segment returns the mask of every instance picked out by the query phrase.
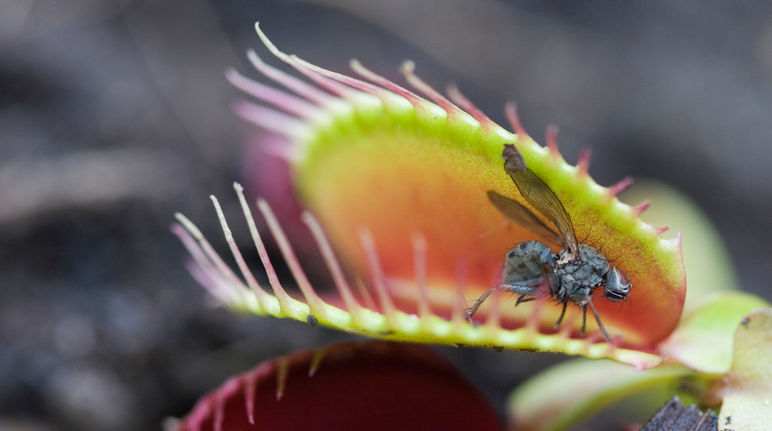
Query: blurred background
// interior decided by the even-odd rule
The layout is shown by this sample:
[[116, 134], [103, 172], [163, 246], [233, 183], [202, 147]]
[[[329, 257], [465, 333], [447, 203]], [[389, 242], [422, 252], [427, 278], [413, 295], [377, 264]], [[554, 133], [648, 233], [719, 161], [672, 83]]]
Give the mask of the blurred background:
[[[709, 215], [726, 243], [741, 287], [770, 299], [772, 180], [772, 3], [761, 1], [723, 3], [653, 1], [625, 7], [618, 2], [412, 0], [207, 1], [5, 0], [0, 3], [0, 430], [159, 430], [164, 417], [185, 415], [199, 395], [264, 358], [349, 337], [289, 321], [235, 315], [218, 307], [184, 270], [185, 251], [168, 229], [177, 210], [194, 220], [219, 250], [226, 251], [208, 195], [214, 193], [235, 211], [231, 183], [245, 178], [245, 155], [257, 131], [231, 114], [230, 104], [240, 96], [222, 77], [229, 65], [255, 77], [243, 54], [251, 46], [267, 57], [252, 29], [256, 19], [279, 47], [332, 70], [346, 71], [348, 58], [357, 57], [368, 67], [401, 82], [396, 69], [406, 57], [417, 62], [417, 73], [438, 88], [452, 81], [496, 121], [503, 123], [503, 103], [516, 99], [525, 126], [539, 142], [548, 123], [559, 124], [562, 153], [573, 163], [581, 146], [593, 147], [592, 176], [606, 186], [627, 175], [664, 181], [686, 193]], [[465, 349], [440, 349], [464, 370], [502, 411], [507, 393], [522, 379], [563, 357]]]

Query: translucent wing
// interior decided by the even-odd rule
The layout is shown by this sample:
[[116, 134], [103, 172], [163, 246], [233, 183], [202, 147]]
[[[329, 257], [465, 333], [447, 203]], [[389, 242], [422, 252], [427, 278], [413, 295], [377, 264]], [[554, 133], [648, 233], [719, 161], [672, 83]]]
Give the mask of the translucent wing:
[[556, 225], [561, 235], [564, 244], [574, 255], [579, 256], [578, 243], [570, 216], [555, 193], [537, 175], [527, 168], [522, 156], [512, 144], [505, 144], [502, 155], [505, 169], [514, 182], [523, 197], [536, 209]]
[[508, 197], [502, 195], [490, 189], [487, 194], [490, 201], [501, 213], [545, 239], [558, 244], [563, 245], [563, 241], [560, 235], [546, 225], [529, 209], [518, 202]]

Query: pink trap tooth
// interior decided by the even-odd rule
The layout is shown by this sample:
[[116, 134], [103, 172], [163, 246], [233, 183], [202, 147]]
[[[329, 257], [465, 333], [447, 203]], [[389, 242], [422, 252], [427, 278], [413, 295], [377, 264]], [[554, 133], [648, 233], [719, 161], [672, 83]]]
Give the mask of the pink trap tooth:
[[365, 229], [361, 229], [359, 233], [360, 239], [366, 255], [373, 282], [374, 287], [379, 298], [382, 312], [390, 326], [394, 326], [395, 313], [396, 309], [393, 302], [388, 293], [387, 282], [380, 264], [373, 237], [371, 233]]
[[454, 306], [452, 311], [451, 320], [456, 321], [464, 321], [464, 311], [466, 307], [464, 292], [464, 284], [460, 283], [455, 283], [456, 292]]
[[585, 337], [583, 341], [585, 346], [588, 347], [594, 344], [595, 344], [603, 338], [601, 333], [598, 331], [593, 331], [593, 332], [586, 336]]
[[230, 287], [226, 289], [218, 289], [227, 297], [231, 297], [240, 294], [239, 290], [244, 285], [238, 277], [222, 259], [216, 252], [197, 227], [186, 217], [180, 213], [176, 213], [175, 217], [196, 242], [196, 249], [202, 252], [198, 255], [203, 257], [203, 262], [207, 262], [202, 266], [205, 270], [209, 269], [218, 275], [213, 280], [221, 280]]
[[314, 114], [318, 110], [314, 105], [300, 98], [272, 87], [247, 78], [240, 74], [234, 69], [228, 69], [226, 72], [226, 79], [234, 86], [248, 94], [287, 112], [300, 117], [308, 117]]
[[427, 269], [426, 266], [426, 240], [421, 236], [414, 236], [413, 241], [415, 275], [418, 289], [418, 297], [419, 317], [425, 318], [430, 316], [431, 312], [429, 304], [428, 289], [426, 278]]
[[451, 101], [474, 117], [480, 124], [484, 128], [489, 128], [495, 125], [485, 114], [463, 95], [455, 84], [449, 84], [446, 90]]
[[332, 276], [335, 285], [347, 309], [352, 315], [355, 320], [361, 320], [361, 307], [354, 297], [350, 286], [344, 275], [340, 264], [333, 251], [328, 239], [324, 233], [317, 219], [310, 212], [303, 212], [301, 218], [308, 227], [312, 234]]
[[210, 196], [215, 209], [228, 245], [240, 271], [251, 291], [255, 293], [262, 308], [266, 303], [268, 295], [262, 289], [249, 268], [246, 263], [234, 239], [218, 200], [214, 196]]
[[532, 333], [540, 333], [540, 328], [541, 316], [545, 302], [546, 298], [540, 298], [533, 301], [533, 307], [527, 321], [526, 326], [527, 330]]
[[681, 233], [679, 230], [674, 237], [666, 241], [670, 241], [673, 246], [680, 251], [682, 250], [682, 245], [683, 247]]
[[247, 418], [250, 424], [255, 424], [255, 402], [257, 386], [256, 383], [258, 374], [255, 372], [251, 372], [244, 377], [245, 379], [244, 389], [246, 413], [247, 413]]
[[614, 197], [627, 189], [632, 185], [634, 181], [632, 177], [626, 177], [618, 182], [607, 188], [607, 193], [608, 197]]
[[467, 265], [463, 259], [458, 259], [454, 267], [455, 269], [454, 273], [455, 283], [454, 282], [456, 296], [451, 318], [454, 321], [465, 322], [464, 315], [466, 305], [464, 292], [467, 282]]
[[361, 278], [356, 280], [357, 291], [361, 297], [365, 307], [370, 310], [376, 311], [380, 310], [369, 290]]
[[236, 192], [253, 241], [266, 274], [273, 292], [279, 303], [280, 308], [287, 309], [290, 299], [291, 299], [284, 289], [281, 283], [270, 259], [266, 248], [254, 221], [251, 210], [244, 197], [243, 188], [240, 184], [234, 183], [233, 187]]
[[281, 159], [288, 162], [295, 162], [301, 157], [295, 145], [286, 142], [282, 142], [274, 140], [263, 144], [259, 147], [259, 151], [264, 153]]
[[329, 70], [313, 64], [301, 59], [293, 55], [289, 59], [298, 64], [298, 66], [306, 69], [311, 72], [333, 80], [369, 94], [379, 97], [386, 96], [389, 92], [381, 88], [360, 80], [335, 72]]
[[327, 352], [326, 348], [320, 348], [315, 350], [309, 367], [308, 374], [309, 377], [313, 377], [319, 369], [324, 358]]
[[280, 401], [284, 394], [288, 377], [290, 364], [288, 357], [282, 357], [276, 361], [277, 373], [276, 400]]
[[631, 210], [637, 217], [650, 207], [651, 203], [651, 202], [647, 201], [645, 201], [633, 207], [631, 207]]
[[[267, 37], [262, 31], [258, 23], [255, 23], [255, 28], [261, 40], [271, 53], [281, 60], [288, 64], [307, 77], [331, 93], [341, 97], [351, 97], [353, 94], [350, 89], [326, 78], [313, 70], [309, 69], [310, 63], [306, 63], [294, 56], [287, 55], [278, 49]], [[305, 86], [309, 87], [322, 94], [325, 94], [317, 89], [303, 82]], [[326, 100], [318, 103], [324, 104], [333, 99], [327, 96]]]
[[286, 263], [302, 294], [305, 299], [311, 313], [323, 315], [325, 310], [324, 303], [318, 295], [311, 284], [302, 268], [302, 266], [298, 260], [294, 251], [275, 215], [266, 201], [262, 199], [258, 199], [258, 207], [267, 223], [268, 228], [275, 240]]
[[523, 137], [530, 139], [530, 137], [524, 128], [518, 116], [516, 104], [512, 102], [510, 102], [505, 105], [505, 115], [507, 119], [510, 123], [518, 137], [522, 136]]
[[492, 331], [496, 330], [500, 328], [501, 300], [503, 296], [500, 291], [495, 291], [491, 299], [491, 308], [486, 320], [485, 319], [484, 325], [488, 330]]
[[274, 109], [268, 108], [245, 101], [239, 101], [234, 103], [233, 110], [236, 114], [244, 119], [270, 131], [286, 136], [290, 136], [296, 131], [304, 129], [303, 123], [293, 117], [280, 113]]
[[213, 431], [222, 431], [223, 427], [224, 417], [224, 406], [225, 402], [224, 398], [224, 394], [216, 397], [215, 402], [215, 410], [213, 422]]
[[332, 96], [309, 84], [299, 79], [271, 66], [266, 63], [253, 51], [249, 50], [247, 53], [247, 57], [255, 68], [264, 75], [289, 89], [310, 101], [323, 106], [334, 98]]
[[586, 147], [581, 149], [578, 158], [577, 167], [578, 171], [578, 175], [583, 176], [587, 176], [592, 152], [591, 148]]
[[574, 327], [579, 317], [578, 309], [573, 308], [568, 312], [568, 316], [564, 320], [559, 329], [558, 335], [565, 338], [569, 338]]
[[219, 284], [212, 275], [208, 273], [197, 263], [190, 261], [185, 264], [185, 267], [194, 279], [216, 298], [221, 301], [227, 302], [227, 295], [224, 295], [220, 290]]
[[191, 255], [193, 260], [186, 264], [186, 268], [196, 280], [216, 297], [224, 301], [228, 299], [228, 292], [221, 289], [218, 281], [219, 275], [217, 271], [211, 264], [188, 231], [179, 224], [172, 225], [172, 231], [180, 240]]
[[557, 141], [557, 137], [559, 130], [557, 126], [552, 124], [547, 126], [545, 134], [546, 143], [550, 154], [554, 158], [559, 158], [560, 156], [559, 149]]
[[356, 97], [359, 93], [352, 88], [341, 84], [335, 77], [335, 72], [332, 72], [307, 62], [293, 55], [294, 56], [288, 56], [286, 61], [300, 72], [324, 88], [340, 97], [350, 99]]
[[445, 110], [450, 118], [458, 117], [465, 114], [463, 110], [462, 110], [447, 99], [417, 76], [414, 72], [415, 64], [411, 61], [405, 61], [400, 69], [408, 82], [414, 87], [428, 97], [434, 102]]
[[415, 109], [419, 110], [424, 109], [429, 102], [411, 91], [404, 88], [380, 75], [373, 72], [366, 68], [356, 60], [352, 60], [349, 65], [357, 74], [382, 87], [403, 97], [411, 103]]
[[621, 347], [621, 338], [617, 336], [612, 338], [611, 343], [608, 343], [608, 346], [607, 351], [609, 356], [613, 356], [613, 352], [617, 349]]

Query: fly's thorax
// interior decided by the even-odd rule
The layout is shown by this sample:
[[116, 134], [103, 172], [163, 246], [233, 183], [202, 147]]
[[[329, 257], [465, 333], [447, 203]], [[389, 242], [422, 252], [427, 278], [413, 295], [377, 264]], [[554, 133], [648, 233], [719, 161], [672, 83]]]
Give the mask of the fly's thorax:
[[578, 303], [582, 301], [584, 297], [591, 295], [594, 290], [601, 285], [605, 284], [606, 278], [609, 271], [609, 265], [607, 259], [599, 252], [591, 246], [584, 244], [579, 245], [580, 258], [577, 258], [567, 250], [561, 251], [557, 261], [555, 275], [559, 285], [560, 299], [573, 301]]

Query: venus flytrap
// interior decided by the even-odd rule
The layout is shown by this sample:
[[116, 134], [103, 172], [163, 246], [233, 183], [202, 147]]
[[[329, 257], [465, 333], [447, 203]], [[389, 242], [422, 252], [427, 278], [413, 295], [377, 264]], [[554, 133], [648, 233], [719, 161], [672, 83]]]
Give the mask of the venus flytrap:
[[421, 346], [370, 341], [365, 343], [344, 343], [312, 351], [302, 351], [265, 361], [245, 373], [233, 377], [197, 403], [192, 412], [182, 421], [170, 421], [167, 428], [174, 431], [295, 430], [339, 431], [360, 429], [416, 431], [429, 429], [494, 431], [502, 429], [496, 413], [485, 399], [459, 372], [437, 355]]
[[[577, 168], [564, 163], [552, 134], [549, 148], [540, 147], [523, 131], [512, 105], [506, 111], [518, 134], [512, 134], [491, 121], [453, 88], [450, 92], [455, 104], [434, 90], [416, 76], [409, 62], [402, 69], [409, 83], [432, 101], [374, 74], [355, 60], [351, 67], [371, 83], [326, 70], [278, 50], [257, 27], [270, 51], [317, 84], [318, 88], [269, 66], [252, 51], [248, 57], [259, 70], [296, 93], [291, 94], [254, 82], [234, 72], [227, 73], [230, 81], [274, 108], [242, 102], [236, 106], [237, 114], [287, 137], [286, 148], [268, 150], [288, 157], [300, 199], [310, 211], [304, 218], [320, 244], [326, 244], [320, 224], [348, 268], [361, 277], [346, 281], [330, 246], [323, 253], [332, 273], [339, 273], [336, 284], [344, 307], [335, 308], [316, 296], [267, 204], [259, 205], [304, 297], [307, 308], [293, 301], [275, 277], [270, 277], [272, 295], [258, 286], [229, 235], [226, 218], [218, 208], [218, 214], [246, 285], [221, 265], [208, 265], [222, 273], [206, 272], [218, 292], [228, 292], [229, 305], [240, 308], [252, 303], [256, 312], [305, 320], [310, 313], [324, 325], [401, 340], [555, 351], [592, 357], [608, 357], [646, 368], [661, 362], [650, 349], [677, 324], [685, 288], [679, 252], [679, 239], [659, 240], [656, 230], [637, 219], [638, 210], [621, 203], [614, 197], [629, 181], [604, 189], [588, 177], [586, 156]], [[619, 250], [615, 264], [622, 267], [634, 285], [632, 305], [623, 309], [606, 301], [596, 301], [601, 315], [618, 338], [615, 346], [600, 342], [597, 334], [578, 338], [578, 311], [571, 309], [562, 332], [552, 329], [559, 309], [546, 301], [516, 308], [505, 299], [483, 304], [474, 326], [461, 321], [466, 302], [495, 283], [503, 255], [513, 244], [535, 238], [533, 233], [503, 217], [487, 200], [486, 191], [490, 189], [522, 201], [500, 164], [501, 147], [513, 141], [531, 168], [558, 193], [574, 219], [578, 237], [606, 250]], [[374, 311], [356, 301], [349, 284], [359, 284], [362, 279], [379, 303]], [[242, 191], [236, 190], [258, 250], [264, 249]], [[424, 294], [417, 295], [417, 272], [421, 274]], [[267, 273], [272, 274], [272, 263], [260, 252]], [[464, 268], [464, 283], [458, 281], [459, 266]], [[209, 248], [199, 242], [203, 256]], [[656, 283], [657, 295], [650, 293]]]
[[[261, 84], [231, 70], [226, 76], [234, 85], [266, 105], [243, 101], [234, 106], [238, 115], [283, 137], [281, 144], [264, 149], [287, 160], [296, 192], [306, 210], [301, 217], [311, 238], [288, 238], [267, 202], [258, 199], [258, 215], [266, 222], [267, 232], [259, 231], [251, 206], [238, 183], [234, 188], [269, 283], [260, 286], [232, 237], [228, 221], [216, 197], [212, 199], [226, 239], [240, 274], [234, 273], [189, 220], [180, 214], [174, 231], [193, 256], [192, 273], [220, 302], [235, 310], [303, 321], [386, 340], [558, 352], [593, 359], [605, 358], [633, 366], [630, 373], [670, 363], [597, 391], [606, 394], [568, 410], [559, 402], [542, 404], [564, 412], [543, 419], [518, 412], [519, 400], [529, 400], [538, 386], [526, 386], [512, 399], [518, 425], [532, 424], [530, 429], [561, 429], [607, 401], [663, 381], [670, 381], [698, 373], [705, 343], [703, 322], [722, 313], [722, 334], [731, 334], [732, 321], [767, 303], [752, 297], [728, 297], [738, 305], [730, 313], [708, 305], [696, 308], [679, 329], [686, 289], [680, 234], [663, 239], [665, 229], [651, 226], [639, 218], [649, 203], [629, 207], [616, 197], [632, 183], [629, 177], [607, 188], [596, 184], [588, 174], [589, 152], [582, 153], [576, 166], [567, 164], [558, 150], [555, 129], [548, 128], [545, 148], [537, 144], [523, 129], [513, 104], [505, 110], [515, 134], [492, 122], [454, 87], [449, 88], [447, 98], [418, 78], [410, 61], [401, 68], [413, 92], [374, 73], [354, 59], [350, 67], [365, 80], [333, 72], [281, 52], [256, 25], [257, 32], [269, 51], [307, 79], [302, 80], [269, 65], [251, 50], [248, 57], [257, 70], [289, 91]], [[581, 313], [572, 304], [560, 329], [553, 328], [561, 308], [544, 298], [514, 308], [514, 300], [494, 294], [468, 323], [463, 316], [468, 303], [499, 282], [504, 254], [517, 243], [540, 238], [502, 215], [489, 203], [486, 192], [492, 190], [528, 206], [502, 167], [501, 155], [504, 144], [514, 144], [529, 168], [554, 191], [570, 214], [578, 238], [601, 251], [634, 285], [625, 307], [598, 297], [594, 302], [613, 340], [607, 343], [588, 319], [588, 336], [580, 337]], [[336, 295], [319, 295], [295, 255], [291, 241], [311, 241], [312, 237], [334, 281]], [[277, 276], [262, 240], [270, 232], [289, 268], [301, 295], [290, 294]], [[720, 370], [712, 369], [711, 379], [729, 371], [724, 356]], [[223, 414], [223, 409], [208, 407], [209, 415]]]

